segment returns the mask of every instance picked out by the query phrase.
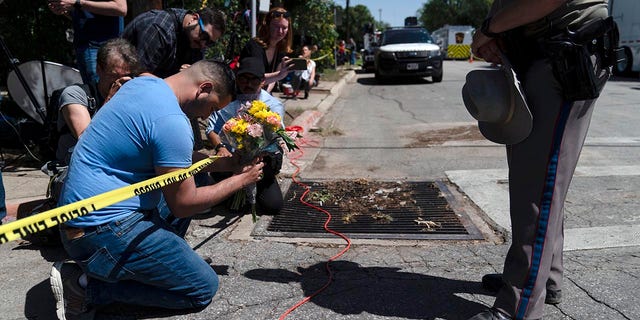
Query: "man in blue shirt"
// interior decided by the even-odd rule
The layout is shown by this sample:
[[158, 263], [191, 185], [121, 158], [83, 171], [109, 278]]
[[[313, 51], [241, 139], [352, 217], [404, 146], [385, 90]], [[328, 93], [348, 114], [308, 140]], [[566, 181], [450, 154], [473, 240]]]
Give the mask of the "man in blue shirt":
[[[259, 100], [266, 103], [272, 111], [277, 112], [283, 120], [285, 113], [284, 106], [280, 100], [274, 97], [262, 88], [265, 82], [265, 73], [264, 64], [260, 58], [254, 57], [246, 57], [240, 61], [240, 66], [237, 72], [236, 83], [238, 94], [237, 98], [224, 108], [211, 114], [208, 120], [208, 126], [205, 132], [209, 141], [215, 146], [216, 156], [231, 157], [231, 149], [225, 142], [225, 138], [219, 135], [225, 122], [237, 115], [238, 111], [244, 103], [255, 100]], [[268, 155], [264, 157], [265, 164], [264, 177], [257, 185], [257, 202], [268, 214], [278, 214], [283, 205], [283, 196], [276, 177], [280, 170], [282, 163], [284, 146], [282, 141], [278, 140], [267, 147]], [[227, 176], [221, 173], [214, 173], [216, 181]]]
[[[61, 224], [61, 237], [65, 249], [74, 262], [58, 262], [53, 267], [50, 280], [57, 303], [57, 317], [79, 316], [105, 306], [122, 304], [158, 308], [171, 312], [180, 313], [200, 311], [210, 303], [219, 286], [216, 273], [191, 247], [182, 237], [193, 215], [220, 202], [244, 187], [260, 180], [263, 164], [257, 162], [238, 168], [225, 159], [216, 161], [214, 169], [239, 172], [215, 185], [197, 188], [192, 177], [120, 202]], [[203, 118], [230, 103], [233, 91], [233, 73], [224, 63], [202, 59], [183, 71], [164, 79], [148, 76], [137, 77], [125, 83], [95, 116], [78, 141], [69, 165], [68, 176], [61, 195], [60, 205], [68, 204], [161, 175], [187, 168], [192, 164], [193, 137], [189, 120], [198, 117]], [[162, 195], [170, 211], [169, 216], [161, 216], [156, 209]]]

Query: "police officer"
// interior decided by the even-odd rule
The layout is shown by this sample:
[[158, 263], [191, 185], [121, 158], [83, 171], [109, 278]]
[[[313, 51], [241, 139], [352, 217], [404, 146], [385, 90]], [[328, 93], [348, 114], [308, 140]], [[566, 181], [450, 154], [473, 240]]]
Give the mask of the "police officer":
[[[510, 214], [512, 223], [512, 242], [506, 257], [502, 275], [486, 275], [483, 279], [483, 287], [498, 291], [493, 307], [474, 316], [469, 320], [494, 319], [542, 319], [544, 303], [560, 303], [562, 285], [563, 205], [590, 122], [595, 100], [609, 76], [607, 48], [612, 46], [606, 40], [611, 38], [611, 27], [606, 0], [495, 0], [489, 13], [480, 30], [475, 33], [472, 45], [472, 54], [493, 63], [501, 63], [502, 53], [510, 60], [523, 86], [526, 98], [533, 117], [533, 128], [529, 136], [519, 143], [506, 146], [509, 171]], [[580, 61], [592, 70], [560, 70], [565, 61], [574, 66]]]

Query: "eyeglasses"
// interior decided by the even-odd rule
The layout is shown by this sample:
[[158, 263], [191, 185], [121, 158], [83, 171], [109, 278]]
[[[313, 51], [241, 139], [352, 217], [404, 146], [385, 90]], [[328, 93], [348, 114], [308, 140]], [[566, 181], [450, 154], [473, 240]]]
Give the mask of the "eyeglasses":
[[199, 18], [198, 21], [199, 24], [201, 29], [199, 36], [199, 38], [201, 41], [205, 41], [206, 46], [208, 47], [213, 45], [214, 43], [210, 36], [206, 31], [203, 21]]
[[273, 18], [278, 18], [285, 17], [283, 18], [288, 18], [292, 15], [290, 13], [285, 11], [286, 12], [279, 11], [275, 11], [270, 13]]

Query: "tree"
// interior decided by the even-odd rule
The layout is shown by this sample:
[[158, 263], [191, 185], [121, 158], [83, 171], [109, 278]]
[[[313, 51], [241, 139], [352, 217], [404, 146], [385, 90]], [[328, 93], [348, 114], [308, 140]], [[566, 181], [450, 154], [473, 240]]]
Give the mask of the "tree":
[[322, 0], [308, 0], [306, 1], [298, 1], [298, 5], [293, 7], [294, 13], [294, 34], [299, 34], [304, 36], [304, 44], [311, 45], [317, 45], [320, 51], [314, 55], [314, 58], [323, 58], [316, 61], [318, 66], [318, 71], [322, 71], [322, 69], [333, 66], [333, 51], [338, 35], [334, 21], [334, 5], [328, 1]]
[[488, 13], [492, 0], [431, 0], [425, 4], [419, 12], [419, 19], [424, 27], [431, 31], [438, 29], [446, 24], [453, 25], [470, 25], [474, 27], [479, 28]]
[[[367, 7], [359, 4], [349, 9], [349, 24], [348, 22], [349, 29], [347, 33], [346, 28], [347, 24], [344, 20], [346, 19], [346, 13], [342, 15], [343, 19], [342, 25], [337, 28], [338, 34], [340, 39], [345, 39], [346, 41], [347, 34], [354, 39], [357, 43], [359, 47], [362, 47], [363, 37], [365, 33], [363, 29], [366, 24], [373, 24], [377, 22]], [[339, 10], [346, 12], [346, 10], [340, 7], [339, 6]]]
[[[47, 1], [29, 0], [6, 0], [0, 3], [0, 35], [3, 39], [12, 56], [21, 63], [32, 60], [42, 59], [68, 65], [73, 65], [74, 54], [71, 43], [66, 40], [65, 31], [71, 27], [71, 20], [54, 14], [47, 8]], [[0, 87], [5, 87], [7, 76], [11, 68], [6, 54], [2, 51], [0, 61]]]

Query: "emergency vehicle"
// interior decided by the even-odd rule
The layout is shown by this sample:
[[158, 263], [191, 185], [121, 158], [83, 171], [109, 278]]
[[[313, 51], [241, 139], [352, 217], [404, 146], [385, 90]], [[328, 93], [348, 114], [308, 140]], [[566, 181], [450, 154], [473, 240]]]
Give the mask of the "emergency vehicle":
[[470, 46], [472, 42], [473, 33], [475, 29], [473, 27], [464, 25], [446, 25], [432, 32], [431, 35], [436, 43], [440, 46], [442, 56], [446, 59], [469, 59], [471, 50]]
[[623, 49], [625, 60], [618, 63], [615, 69], [617, 74], [627, 74], [640, 71], [640, 0], [609, 0], [609, 12], [618, 26], [620, 35], [619, 47]]

